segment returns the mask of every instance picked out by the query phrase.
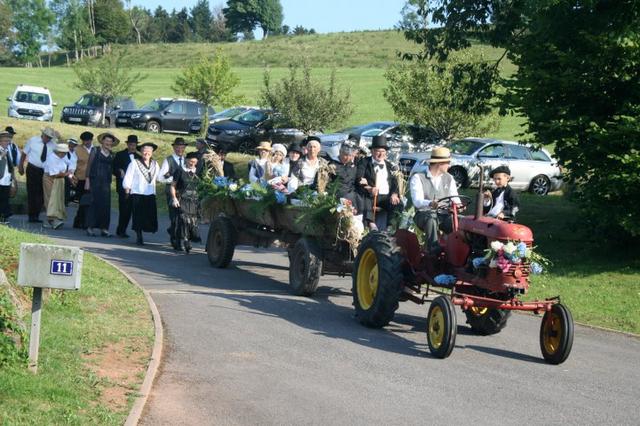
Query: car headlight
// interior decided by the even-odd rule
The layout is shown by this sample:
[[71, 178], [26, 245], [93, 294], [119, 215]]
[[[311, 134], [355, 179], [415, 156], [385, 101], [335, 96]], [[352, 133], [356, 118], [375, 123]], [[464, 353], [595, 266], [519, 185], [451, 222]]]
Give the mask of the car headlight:
[[69, 108], [65, 107], [62, 109], [62, 112], [66, 114], [67, 113], [69, 112]]
[[15, 105], [11, 104], [9, 106], [9, 110], [14, 111], [17, 109]]
[[132, 120], [133, 119], [137, 119], [141, 117], [143, 115], [140, 113], [135, 113], [131, 115]]
[[247, 132], [246, 130], [236, 129], [228, 129], [230, 130], [225, 130], [225, 134], [226, 133], [230, 135], [242, 135], [247, 134]]

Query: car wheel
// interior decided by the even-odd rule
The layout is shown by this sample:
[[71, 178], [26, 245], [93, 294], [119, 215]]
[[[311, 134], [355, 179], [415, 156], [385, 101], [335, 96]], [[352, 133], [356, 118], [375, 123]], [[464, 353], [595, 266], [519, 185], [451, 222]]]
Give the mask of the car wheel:
[[448, 173], [452, 175], [456, 182], [458, 187], [465, 188], [468, 186], [468, 179], [466, 171], [461, 167], [457, 166], [449, 169]]
[[161, 127], [159, 122], [152, 120], [151, 120], [147, 123], [146, 127], [146, 130], [149, 132], [156, 133], [160, 133], [161, 131]]
[[536, 175], [532, 180], [530, 186], [530, 192], [540, 196], [544, 196], [548, 194], [550, 190], [550, 181], [548, 177], [544, 175]]

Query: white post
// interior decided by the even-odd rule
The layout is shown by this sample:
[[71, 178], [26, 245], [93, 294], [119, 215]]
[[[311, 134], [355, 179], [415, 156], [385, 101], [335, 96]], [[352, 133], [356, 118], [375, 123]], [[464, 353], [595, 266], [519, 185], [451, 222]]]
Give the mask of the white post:
[[42, 288], [38, 287], [34, 287], [33, 289], [32, 310], [31, 308], [32, 316], [29, 349], [29, 368], [35, 375], [37, 372], [38, 362], [39, 342], [42, 301]]

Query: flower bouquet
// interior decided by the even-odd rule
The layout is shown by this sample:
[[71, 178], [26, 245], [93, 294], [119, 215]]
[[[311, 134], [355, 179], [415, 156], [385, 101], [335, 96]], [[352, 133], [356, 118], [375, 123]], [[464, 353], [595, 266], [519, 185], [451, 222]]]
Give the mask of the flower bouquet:
[[512, 265], [519, 265], [528, 264], [532, 274], [541, 274], [551, 265], [550, 261], [534, 251], [534, 248], [528, 246], [523, 242], [519, 242], [509, 241], [505, 243], [496, 240], [491, 243], [489, 248], [485, 251], [485, 256], [473, 259], [473, 265], [475, 269], [479, 269], [483, 267], [495, 268], [504, 273], [508, 272]]

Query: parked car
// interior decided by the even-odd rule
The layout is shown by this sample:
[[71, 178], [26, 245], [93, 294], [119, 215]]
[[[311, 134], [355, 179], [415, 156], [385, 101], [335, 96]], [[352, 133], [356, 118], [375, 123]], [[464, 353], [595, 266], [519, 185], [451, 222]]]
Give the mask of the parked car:
[[209, 115], [209, 124], [213, 124], [213, 123], [230, 119], [247, 111], [254, 109], [258, 109], [258, 107], [244, 106], [235, 106], [237, 107], [232, 107], [216, 113]]
[[19, 84], [14, 91], [13, 95], [6, 98], [9, 102], [8, 113], [8, 117], [14, 118], [35, 120], [42, 121], [53, 121], [53, 107], [58, 105], [52, 99], [50, 91], [45, 87], [32, 86]]
[[[182, 133], [186, 134], [199, 132], [201, 127], [205, 108], [203, 104], [191, 99], [158, 98], [144, 105], [138, 110], [122, 110], [117, 113], [116, 122], [116, 127], [131, 127], [137, 129], [142, 129], [156, 133], [163, 132]], [[213, 114], [213, 109], [209, 108], [208, 114]]]
[[398, 122], [392, 121], [378, 121], [376, 122], [368, 123], [366, 124], [349, 127], [338, 131], [337, 133], [352, 134], [360, 137], [363, 133], [371, 130], [375, 130], [382, 131], [399, 124]]
[[[538, 195], [545, 195], [550, 192], [558, 190], [562, 184], [562, 171], [556, 160], [544, 149], [536, 149], [529, 145], [524, 145], [516, 142], [484, 138], [468, 138], [451, 142], [447, 146], [451, 149], [452, 155], [451, 165], [449, 172], [460, 186], [464, 187], [477, 185], [478, 177], [477, 163], [483, 163], [487, 172], [500, 165], [506, 165], [511, 169], [512, 177], [510, 184], [516, 190], [529, 191]], [[400, 156], [400, 169], [407, 175], [426, 170], [430, 151], [418, 153], [405, 153]]]
[[[103, 98], [98, 95], [92, 94], [84, 94], [81, 98], [72, 105], [64, 107], [60, 118], [61, 122], [95, 126], [101, 125], [104, 112], [104, 105]], [[104, 126], [109, 127], [115, 124], [117, 112], [120, 110], [131, 110], [136, 108], [135, 102], [129, 97], [118, 97], [106, 105], [106, 114], [104, 120]]]
[[251, 152], [261, 140], [269, 140], [273, 143], [281, 143], [287, 146], [294, 141], [300, 141], [306, 137], [305, 133], [300, 130], [283, 125], [279, 119], [278, 114], [266, 109], [251, 109], [232, 118], [211, 124], [208, 129], [206, 138], [208, 142], [219, 145], [230, 151], [245, 152]]

